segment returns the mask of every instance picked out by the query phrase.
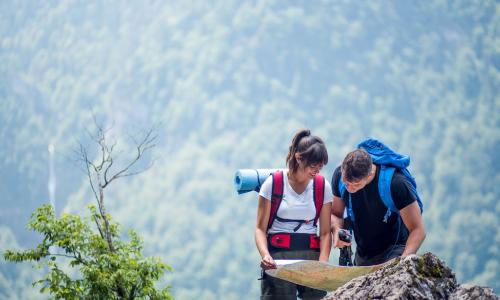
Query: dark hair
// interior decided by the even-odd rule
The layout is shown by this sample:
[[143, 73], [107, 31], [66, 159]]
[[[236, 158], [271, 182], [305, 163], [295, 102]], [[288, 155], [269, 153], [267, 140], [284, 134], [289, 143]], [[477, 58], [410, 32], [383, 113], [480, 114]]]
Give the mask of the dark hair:
[[371, 157], [367, 151], [362, 148], [359, 148], [347, 154], [341, 166], [342, 175], [346, 181], [352, 182], [354, 181], [358, 181], [368, 176], [370, 173], [372, 165], [372, 161]]
[[321, 138], [311, 135], [311, 131], [307, 129], [303, 129], [296, 133], [289, 148], [289, 152], [286, 158], [287, 164], [294, 174], [298, 169], [299, 165], [297, 160], [294, 154], [299, 153], [300, 159], [304, 164], [306, 166], [317, 164], [321, 164], [326, 165], [328, 162], [328, 154], [324, 143]]

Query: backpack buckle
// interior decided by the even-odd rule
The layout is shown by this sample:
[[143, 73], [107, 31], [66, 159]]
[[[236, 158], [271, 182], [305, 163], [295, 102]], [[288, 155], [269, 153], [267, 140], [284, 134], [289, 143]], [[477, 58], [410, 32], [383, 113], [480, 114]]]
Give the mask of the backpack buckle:
[[386, 223], [388, 222], [388, 218], [389, 218], [391, 214], [391, 210], [389, 208], [384, 216], [383, 222]]

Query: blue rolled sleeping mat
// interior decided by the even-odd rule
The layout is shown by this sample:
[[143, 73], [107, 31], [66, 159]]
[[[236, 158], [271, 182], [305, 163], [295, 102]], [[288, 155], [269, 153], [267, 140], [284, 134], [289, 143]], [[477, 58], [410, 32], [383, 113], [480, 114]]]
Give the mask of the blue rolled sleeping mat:
[[236, 171], [234, 181], [235, 187], [238, 194], [241, 194], [253, 191], [259, 192], [261, 186], [268, 176], [274, 172], [281, 169], [276, 168], [274, 169], [240, 169]]

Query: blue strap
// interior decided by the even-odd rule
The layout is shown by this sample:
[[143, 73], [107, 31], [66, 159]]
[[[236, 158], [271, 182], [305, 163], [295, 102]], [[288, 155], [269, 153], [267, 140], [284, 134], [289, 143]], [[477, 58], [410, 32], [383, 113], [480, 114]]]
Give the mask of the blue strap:
[[[378, 186], [380, 196], [385, 206], [388, 208], [386, 214], [384, 215], [383, 222], [387, 223], [388, 219], [393, 212], [399, 214], [399, 211], [396, 207], [393, 201], [391, 193], [391, 183], [392, 177], [395, 171], [395, 168], [384, 166], [382, 164], [379, 175]], [[347, 215], [354, 223], [355, 219], [352, 206], [352, 198], [350, 192], [348, 202], [346, 207], [346, 211]], [[340, 178], [339, 183], [339, 190], [342, 199], [346, 191], [346, 187]]]
[[[347, 213], [347, 217], [349, 217], [353, 223], [355, 219], [352, 207], [352, 200], [350, 192], [349, 194], [348, 204], [345, 208], [345, 212]], [[345, 185], [342, 181], [342, 178], [340, 177], [338, 185], [340, 194], [340, 198], [343, 199], [344, 193], [345, 195], [346, 189]]]
[[399, 210], [396, 207], [392, 198], [391, 191], [391, 183], [395, 170], [395, 168], [382, 165], [381, 164], [379, 176], [378, 185], [379, 194], [385, 206], [388, 208], [386, 213], [384, 216], [383, 222], [387, 223], [388, 219], [392, 212], [399, 214]]
[[403, 174], [410, 182], [410, 187], [412, 194], [416, 196], [417, 202], [419, 206], [421, 214], [422, 212], [423, 214], [423, 204], [421, 199], [416, 189], [417, 189], [417, 185], [415, 179], [407, 169], [403, 169], [401, 170]]
[[[380, 196], [383, 202], [388, 209], [384, 217], [383, 221], [387, 223], [387, 221], [393, 211], [399, 215], [399, 211], [395, 205], [392, 197], [391, 190], [391, 186], [392, 178], [396, 169], [392, 167], [381, 165], [381, 170], [380, 170], [378, 186]], [[421, 200], [416, 190], [416, 182], [407, 169], [401, 169], [401, 171], [406, 178], [410, 181], [409, 187], [411, 192], [416, 198], [421, 214], [423, 211], [423, 205]]]

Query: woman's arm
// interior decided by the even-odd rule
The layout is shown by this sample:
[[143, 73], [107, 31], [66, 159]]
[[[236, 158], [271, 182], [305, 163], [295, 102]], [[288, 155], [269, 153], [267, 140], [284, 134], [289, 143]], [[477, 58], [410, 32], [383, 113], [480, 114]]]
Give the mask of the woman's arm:
[[323, 205], [320, 214], [320, 254], [319, 261], [328, 262], [331, 249], [331, 230], [330, 232], [331, 224], [331, 218], [332, 202]]
[[259, 201], [257, 213], [257, 219], [255, 233], [255, 242], [258, 250], [261, 256], [261, 267], [264, 269], [276, 268], [276, 265], [274, 261], [269, 252], [267, 244], [267, 229], [269, 218], [271, 206], [271, 201], [270, 201], [259, 195]]

